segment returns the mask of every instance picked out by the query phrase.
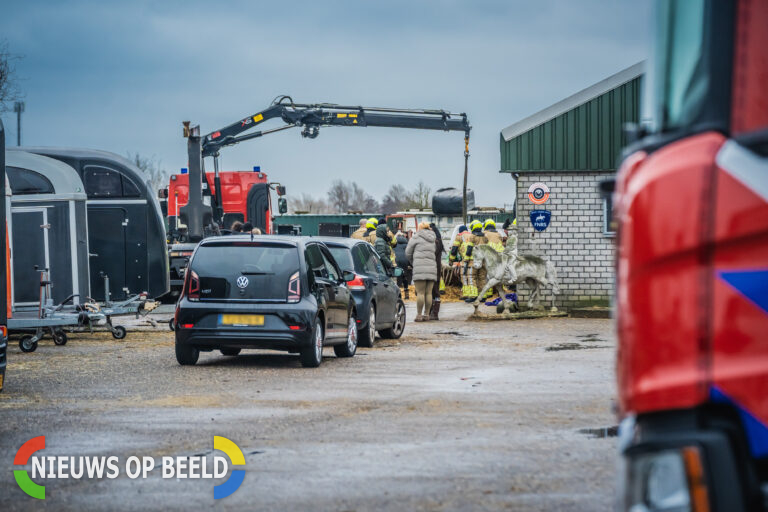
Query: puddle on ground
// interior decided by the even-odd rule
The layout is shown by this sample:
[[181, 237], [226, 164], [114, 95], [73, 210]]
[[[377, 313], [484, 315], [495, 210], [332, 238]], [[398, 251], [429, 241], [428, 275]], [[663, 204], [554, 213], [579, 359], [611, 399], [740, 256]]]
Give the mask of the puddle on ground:
[[610, 348], [609, 346], [601, 345], [594, 345], [588, 346], [582, 345], [578, 343], [562, 343], [550, 346], [545, 349], [547, 351], [580, 350], [593, 349], [604, 348]]
[[577, 431], [578, 433], [588, 435], [591, 439], [596, 439], [612, 437], [616, 437], [618, 434], [618, 426], [609, 426], [611, 427], [589, 428], [584, 428]]
[[576, 338], [581, 338], [580, 342], [581, 341], [584, 342], [603, 342], [607, 341], [601, 338], [600, 338], [598, 334], [587, 334], [583, 335], [577, 335]]

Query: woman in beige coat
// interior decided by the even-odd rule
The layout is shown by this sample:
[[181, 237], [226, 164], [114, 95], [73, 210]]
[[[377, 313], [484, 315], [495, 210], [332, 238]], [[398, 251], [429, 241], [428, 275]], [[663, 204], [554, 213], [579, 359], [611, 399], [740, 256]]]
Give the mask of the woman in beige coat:
[[437, 280], [435, 246], [436, 235], [430, 228], [429, 223], [423, 222], [419, 225], [419, 229], [409, 242], [406, 248], [406, 256], [413, 266], [413, 279], [417, 297], [417, 314], [415, 321], [420, 322], [428, 320], [429, 308], [432, 297], [432, 291]]

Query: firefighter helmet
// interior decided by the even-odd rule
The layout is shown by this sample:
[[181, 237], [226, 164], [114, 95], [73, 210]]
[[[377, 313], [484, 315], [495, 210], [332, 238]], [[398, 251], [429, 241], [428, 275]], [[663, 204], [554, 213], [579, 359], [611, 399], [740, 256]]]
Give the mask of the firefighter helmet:
[[496, 227], [495, 221], [493, 219], [489, 218], [488, 218], [483, 225], [483, 228], [487, 230], [487, 229], [491, 228], [495, 229]]
[[366, 224], [366, 228], [372, 229], [376, 229], [379, 220], [373, 217], [369, 218]]

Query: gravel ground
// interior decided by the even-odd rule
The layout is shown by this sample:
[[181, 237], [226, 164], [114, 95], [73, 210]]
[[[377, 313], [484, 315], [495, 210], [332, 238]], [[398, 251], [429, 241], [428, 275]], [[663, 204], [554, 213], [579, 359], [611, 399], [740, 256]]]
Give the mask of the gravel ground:
[[[10, 344], [6, 388], [0, 396], [0, 493], [4, 510], [136, 510], [208, 508], [263, 510], [578, 510], [589, 511], [610, 510], [614, 480], [615, 438], [593, 439], [578, 430], [614, 426], [613, 334], [608, 320], [560, 318], [504, 322], [466, 322], [471, 306], [444, 303], [441, 322], [409, 323], [401, 341], [378, 340], [374, 349], [360, 349], [353, 359], [336, 359], [328, 348], [320, 369], [302, 369], [295, 355], [255, 350], [233, 358], [205, 352], [196, 367], [179, 367], [174, 358], [171, 331], [132, 331], [120, 342], [105, 334], [71, 336], [69, 344], [60, 348], [44, 339], [35, 353], [22, 354], [15, 343]], [[133, 480], [122, 474], [115, 480], [35, 479], [47, 488], [44, 502], [27, 497], [13, 481], [13, 456], [20, 445], [36, 435], [46, 435], [45, 455], [117, 455], [123, 463], [130, 455], [149, 456], [212, 454], [213, 435], [228, 437], [246, 453], [246, 476], [241, 488], [228, 498], [214, 502], [212, 488], [223, 480], [162, 479], [158, 468], [145, 479]], [[169, 318], [165, 308], [155, 315], [160, 320]]]

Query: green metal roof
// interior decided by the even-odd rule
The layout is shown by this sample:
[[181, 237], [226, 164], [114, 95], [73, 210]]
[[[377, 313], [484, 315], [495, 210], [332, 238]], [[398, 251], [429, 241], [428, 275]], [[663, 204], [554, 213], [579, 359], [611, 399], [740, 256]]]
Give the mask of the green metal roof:
[[643, 67], [642, 61], [612, 76], [502, 130], [500, 137], [501, 172], [552, 171], [583, 171], [614, 170], [622, 148], [626, 143], [623, 128], [624, 123], [638, 123], [640, 116], [640, 102]]

